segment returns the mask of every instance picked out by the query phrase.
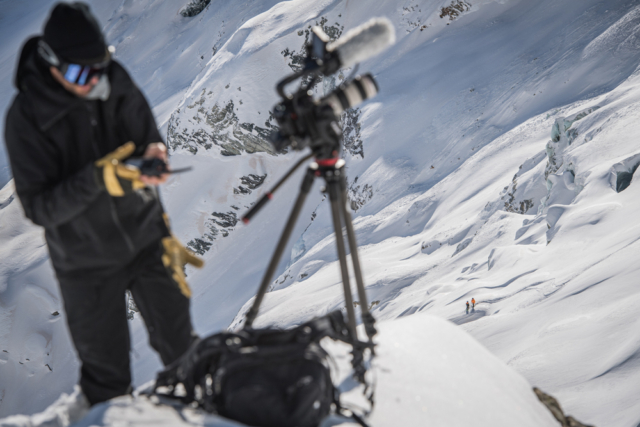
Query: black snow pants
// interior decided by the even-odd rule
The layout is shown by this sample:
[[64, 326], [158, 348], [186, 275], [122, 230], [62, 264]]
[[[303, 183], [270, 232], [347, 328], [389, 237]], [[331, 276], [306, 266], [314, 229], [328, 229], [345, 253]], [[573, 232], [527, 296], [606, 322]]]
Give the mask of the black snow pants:
[[140, 252], [134, 261], [116, 273], [105, 277], [83, 277], [78, 280], [59, 280], [70, 333], [82, 365], [81, 370], [80, 386], [92, 405], [131, 392], [131, 379], [129, 358], [130, 346], [125, 291], [129, 289], [146, 325], [152, 348], [157, 351], [165, 365], [174, 361], [185, 352], [196, 337], [191, 324], [188, 298], [183, 295], [161, 261], [162, 249], [159, 242]]

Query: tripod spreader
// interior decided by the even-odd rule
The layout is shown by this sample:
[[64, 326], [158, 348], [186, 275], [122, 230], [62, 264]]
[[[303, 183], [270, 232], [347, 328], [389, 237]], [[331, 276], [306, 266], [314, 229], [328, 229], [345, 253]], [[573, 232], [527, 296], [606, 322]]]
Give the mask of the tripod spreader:
[[298, 168], [305, 162], [313, 156], [313, 152], [301, 159], [278, 181], [274, 187], [258, 200], [242, 218], [242, 220], [245, 224], [249, 223], [251, 218], [265, 205], [268, 201], [272, 199], [273, 195], [277, 190]]

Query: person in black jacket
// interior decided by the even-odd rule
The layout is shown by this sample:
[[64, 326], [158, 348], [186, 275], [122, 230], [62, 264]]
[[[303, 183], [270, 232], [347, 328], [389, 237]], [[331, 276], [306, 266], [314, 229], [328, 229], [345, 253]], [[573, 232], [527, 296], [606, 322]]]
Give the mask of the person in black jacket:
[[112, 49], [106, 45], [99, 24], [84, 3], [59, 4], [54, 7], [41, 36], [31, 38], [25, 43], [19, 59], [15, 83], [19, 91], [6, 116], [5, 139], [17, 193], [28, 218], [44, 228], [50, 256], [59, 284], [71, 336], [82, 364], [80, 386], [91, 405], [130, 392], [129, 335], [126, 313], [125, 291], [130, 290], [148, 330], [151, 344], [166, 365], [180, 357], [196, 338], [191, 325], [189, 310], [190, 291], [186, 283], [183, 269], [185, 262], [200, 264], [172, 235], [155, 186], [164, 182], [168, 176], [153, 177], [141, 175], [139, 170], [123, 163], [129, 156], [167, 159], [166, 150], [147, 101], [121, 65], [112, 58]]

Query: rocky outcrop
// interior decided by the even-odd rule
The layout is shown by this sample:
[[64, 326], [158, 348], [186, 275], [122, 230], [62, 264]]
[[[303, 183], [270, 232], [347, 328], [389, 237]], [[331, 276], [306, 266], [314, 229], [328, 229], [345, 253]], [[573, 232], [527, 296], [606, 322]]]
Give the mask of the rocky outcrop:
[[[202, 255], [210, 249], [214, 241], [220, 237], [228, 237], [230, 233], [234, 230], [239, 220], [237, 212], [240, 208], [234, 205], [230, 205], [230, 211], [222, 212], [212, 212], [209, 217], [204, 223], [205, 231], [202, 236], [193, 239], [187, 243], [187, 247], [196, 253]], [[233, 189], [234, 194], [239, 195], [248, 195], [263, 184], [268, 174], [260, 175], [250, 174], [239, 179], [242, 184]]]
[[262, 175], [249, 174], [248, 176], [244, 176], [240, 178], [243, 185], [233, 189], [233, 194], [251, 194], [252, 190], [254, 190], [263, 184], [268, 174]]
[[463, 13], [469, 11], [472, 4], [464, 0], [453, 0], [449, 6], [442, 7], [440, 11], [440, 18], [444, 18], [448, 17], [450, 21], [452, 21], [459, 17]]
[[193, 239], [187, 243], [187, 247], [196, 253], [202, 255], [209, 250], [213, 242], [220, 236], [227, 237], [237, 224], [238, 220], [236, 212], [232, 211], [226, 212], [212, 212], [204, 224], [206, 231], [201, 237]]
[[128, 290], [127, 289], [126, 294], [127, 319], [129, 320], [133, 320], [134, 318], [134, 314], [139, 312], [139, 310], [136, 304], [130, 291]]
[[199, 14], [210, 4], [211, 0], [193, 0], [188, 4], [180, 10], [180, 14], [184, 17], [191, 17], [195, 16]]
[[[286, 58], [288, 58], [288, 66], [295, 72], [301, 71], [304, 65], [304, 60], [306, 56], [306, 46], [312, 41], [312, 33], [311, 31], [312, 25], [308, 25], [307, 27], [298, 31], [297, 35], [304, 38], [302, 45], [297, 51], [286, 48], [280, 53]], [[320, 26], [330, 39], [332, 41], [337, 40], [342, 34], [344, 27], [337, 22], [333, 24], [328, 24], [328, 19], [324, 16], [320, 18], [320, 21], [315, 21], [315, 26]]]
[[361, 111], [357, 108], [353, 108], [344, 112], [341, 118], [341, 124], [343, 136], [343, 149], [345, 153], [349, 153], [351, 156], [364, 158], [363, 141], [361, 135], [361, 125], [359, 122]]
[[[206, 89], [203, 89], [200, 99], [182, 109], [178, 109], [172, 116], [168, 124], [167, 135], [167, 141], [170, 149], [174, 151], [181, 148], [195, 154], [201, 149], [209, 150], [215, 146], [220, 147], [222, 155], [229, 156], [239, 155], [244, 152], [248, 153], [265, 152], [275, 155], [275, 150], [269, 140], [271, 131], [278, 128], [271, 123], [272, 117], [267, 120], [264, 128], [253, 123], [241, 122], [235, 112], [235, 106], [232, 100], [221, 106], [217, 103], [209, 109], [203, 107], [206, 100]], [[182, 124], [182, 117], [192, 111], [194, 115], [188, 120], [198, 127], [191, 130]]]
[[552, 396], [545, 393], [539, 389], [534, 387], [533, 390], [540, 401], [552, 414], [558, 421], [562, 427], [594, 427], [582, 423], [576, 420], [571, 416], [565, 415], [563, 411], [559, 402]]
[[540, 204], [540, 200], [546, 195], [546, 189], [541, 171], [542, 167], [542, 163], [546, 157], [546, 153], [543, 151], [528, 159], [522, 164], [514, 175], [510, 184], [502, 191], [501, 198], [505, 211], [524, 215], [535, 213], [537, 208]]
[[349, 186], [347, 194], [349, 200], [350, 206], [353, 211], [356, 211], [366, 204], [374, 195], [373, 188], [371, 185], [367, 184], [362, 185], [358, 184], [358, 177], [356, 177], [351, 185]]

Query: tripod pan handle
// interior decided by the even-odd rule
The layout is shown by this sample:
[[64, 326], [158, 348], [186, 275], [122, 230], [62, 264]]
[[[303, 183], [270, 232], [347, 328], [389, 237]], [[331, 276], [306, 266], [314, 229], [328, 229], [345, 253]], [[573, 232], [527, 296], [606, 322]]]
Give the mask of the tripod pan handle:
[[271, 192], [269, 192], [259, 199], [257, 203], [253, 206], [251, 208], [242, 218], [243, 223], [248, 224], [253, 216], [270, 200], [271, 200], [273, 196]]

